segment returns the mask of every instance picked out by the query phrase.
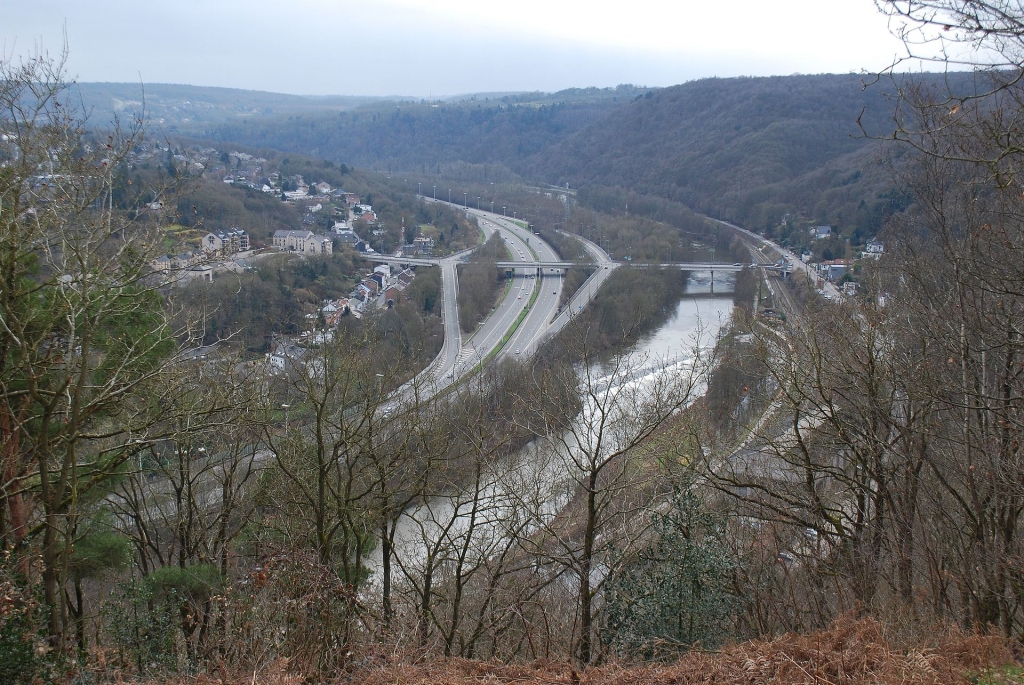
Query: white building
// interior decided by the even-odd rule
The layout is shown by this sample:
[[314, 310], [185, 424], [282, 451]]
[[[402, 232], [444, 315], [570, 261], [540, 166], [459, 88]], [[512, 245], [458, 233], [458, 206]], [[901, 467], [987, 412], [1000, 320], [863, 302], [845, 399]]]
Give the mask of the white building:
[[333, 254], [333, 243], [330, 237], [315, 234], [307, 230], [277, 230], [273, 236], [273, 244], [280, 249], [306, 254]]
[[227, 231], [211, 232], [206, 235], [202, 242], [202, 248], [207, 254], [228, 255], [249, 250], [249, 238], [246, 232], [238, 228], [233, 228]]
[[884, 252], [884, 244], [876, 239], [867, 240], [866, 249], [862, 254], [862, 258], [866, 258], [879, 259]]

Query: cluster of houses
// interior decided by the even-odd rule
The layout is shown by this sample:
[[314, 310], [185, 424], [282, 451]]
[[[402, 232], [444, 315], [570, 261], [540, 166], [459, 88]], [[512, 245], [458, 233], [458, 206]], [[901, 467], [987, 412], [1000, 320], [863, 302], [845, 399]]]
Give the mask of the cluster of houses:
[[[414, 272], [408, 268], [394, 273], [388, 264], [376, 265], [372, 272], [365, 275], [348, 297], [324, 301], [315, 313], [305, 314], [311, 328], [296, 338], [276, 336], [273, 343], [273, 350], [266, 355], [266, 362], [272, 374], [282, 373], [303, 365], [310, 371], [317, 373], [316, 365], [319, 361], [310, 357], [310, 346], [330, 343], [342, 318], [349, 315], [360, 319], [371, 307], [390, 308], [397, 304], [415, 276]], [[323, 325], [318, 330], [317, 322], [321, 320]]]
[[403, 246], [401, 250], [402, 255], [410, 256], [414, 255], [431, 256], [435, 243], [433, 239], [425, 236], [419, 236], [414, 239], [412, 244]]
[[372, 272], [365, 274], [346, 298], [325, 301], [316, 314], [308, 314], [307, 318], [314, 320], [322, 316], [328, 330], [333, 330], [341, 317], [350, 314], [358, 318], [366, 311], [372, 308], [388, 309], [392, 308], [401, 301], [404, 291], [408, 288], [415, 276], [414, 272], [409, 268], [394, 272], [389, 264], [381, 264], [375, 266]]
[[[813, 266], [819, 278], [829, 281], [836, 281], [840, 279], [852, 269], [855, 259], [833, 259], [814, 263]], [[876, 239], [872, 239], [867, 242], [865, 250], [861, 252], [861, 259], [878, 259], [884, 254], [884, 244]], [[807, 263], [811, 258], [811, 253], [805, 251], [801, 256], [801, 260]]]
[[[279, 195], [284, 202], [304, 205], [301, 228], [277, 230], [272, 237], [272, 245], [281, 251], [310, 256], [332, 255], [336, 242], [362, 252], [373, 252], [364, 239], [353, 230], [353, 226], [377, 227], [379, 223], [373, 207], [363, 203], [356, 194], [333, 188], [326, 182], [308, 183], [300, 176], [285, 178], [278, 172], [266, 169], [268, 160], [240, 151], [220, 152], [214, 148], [200, 149], [172, 150], [157, 143], [143, 143], [136, 149], [134, 162], [141, 162], [165, 155], [172, 156], [176, 164], [197, 170], [223, 174], [222, 179], [226, 184]], [[254, 246], [247, 232], [237, 227], [209, 232], [199, 240], [198, 249], [161, 256], [150, 263], [155, 272], [174, 272], [173, 280], [184, 283], [198, 277], [212, 281], [214, 272], [226, 269], [236, 270], [245, 266], [241, 261]], [[332, 207], [335, 221], [332, 231], [316, 230], [317, 218]], [[150, 204], [150, 210], [158, 212], [164, 209], [162, 202], [158, 199]]]
[[264, 174], [264, 168], [268, 160], [246, 153], [236, 151], [227, 153], [227, 165], [232, 171], [223, 177], [224, 183], [238, 187], [244, 187], [267, 193], [277, 192], [276, 186], [280, 176], [276, 173]]
[[175, 152], [171, 148], [164, 146], [159, 142], [142, 142], [131, 150], [127, 160], [129, 164], [143, 164], [147, 162], [160, 162], [166, 159], [173, 162], [176, 168], [191, 175], [200, 175], [210, 166], [211, 156], [218, 152], [212, 148], [200, 148]]
[[175, 280], [183, 285], [194, 279], [212, 281], [214, 273], [219, 270], [239, 271], [244, 267], [236, 262], [226, 263], [218, 265], [210, 262], [214, 258], [238, 259], [247, 255], [250, 249], [249, 235], [243, 230], [235, 227], [224, 231], [209, 232], [201, 239], [201, 250], [183, 252], [176, 255], [163, 255], [150, 262], [151, 268], [157, 273], [176, 272]]
[[[855, 259], [831, 259], [811, 264], [818, 278], [825, 281], [835, 282], [839, 281], [852, 270]], [[867, 241], [865, 248], [860, 255], [860, 259], [879, 259], [884, 253], [884, 243], [873, 238]], [[833, 234], [832, 226], [816, 226], [808, 229], [808, 233], [817, 241], [829, 239]], [[856, 284], [848, 281], [842, 284], [842, 289], [845, 295], [853, 295], [856, 290]], [[801, 260], [805, 263], [811, 263], [813, 256], [810, 251], [806, 250], [801, 254]]]
[[364, 276], [350, 295], [349, 300], [356, 310], [363, 311], [367, 305], [374, 303], [380, 308], [390, 308], [401, 301], [402, 294], [408, 287], [415, 275], [411, 269], [405, 269], [394, 273], [390, 265], [381, 264], [374, 267], [372, 272]]
[[162, 255], [151, 262], [150, 266], [153, 270], [158, 272], [177, 271], [191, 268], [203, 262], [203, 256], [195, 252], [183, 252], [176, 255]]

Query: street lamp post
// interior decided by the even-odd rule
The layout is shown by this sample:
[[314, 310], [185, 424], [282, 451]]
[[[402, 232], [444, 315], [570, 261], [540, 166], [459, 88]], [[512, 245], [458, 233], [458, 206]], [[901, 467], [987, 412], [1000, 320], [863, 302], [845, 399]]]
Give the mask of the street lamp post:
[[464, 207], [468, 209], [468, 193], [466, 192], [464, 192]]
[[448, 202], [450, 205], [451, 201], [451, 188], [449, 188], [448, 191]]
[[436, 200], [436, 185], [434, 185], [433, 188], [432, 198], [435, 200]]
[[477, 206], [478, 212], [480, 208], [480, 201], [481, 199], [479, 195], [477, 198], [478, 201]]
[[503, 205], [502, 210], [503, 216], [505, 216], [506, 207], [504, 206]]
[[494, 202], [492, 199], [491, 204], [491, 212], [493, 215], [494, 207]]
[[288, 419], [288, 411], [291, 405], [288, 404], [282, 404], [281, 407], [284, 411], [285, 417], [285, 435], [287, 438], [289, 428]]
[[417, 195], [420, 195], [421, 186], [421, 182], [417, 182]]

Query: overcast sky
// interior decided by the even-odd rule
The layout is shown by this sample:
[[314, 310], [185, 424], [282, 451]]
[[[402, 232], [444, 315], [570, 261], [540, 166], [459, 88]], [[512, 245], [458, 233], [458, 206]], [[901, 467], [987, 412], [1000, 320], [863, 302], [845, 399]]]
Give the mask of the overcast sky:
[[38, 45], [59, 53], [66, 26], [70, 75], [84, 81], [124, 81], [234, 87], [300, 94], [330, 94], [435, 96], [487, 91], [544, 90], [629, 83], [660, 87], [708, 76], [877, 71], [885, 67], [901, 50], [871, 0], [586, 0], [119, 0], [33, 0], [29, 2], [5, 2], [0, 38], [6, 58], [30, 52]]

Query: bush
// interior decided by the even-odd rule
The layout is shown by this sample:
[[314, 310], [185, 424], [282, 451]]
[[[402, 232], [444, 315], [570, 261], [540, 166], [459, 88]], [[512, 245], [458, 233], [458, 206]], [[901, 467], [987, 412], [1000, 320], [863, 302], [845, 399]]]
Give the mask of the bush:
[[142, 675], [160, 673], [176, 666], [174, 608], [175, 602], [154, 602], [154, 593], [150, 583], [133, 578], [121, 584], [112, 593], [101, 612], [107, 632], [117, 647], [120, 665]]
[[727, 590], [727, 582], [736, 564], [722, 541], [724, 532], [721, 520], [703, 508], [700, 498], [687, 486], [674, 491], [667, 513], [652, 513], [655, 537], [652, 545], [620, 564], [615, 564], [607, 582], [605, 598], [603, 642], [614, 651], [624, 656], [650, 658], [674, 657], [696, 644], [714, 648], [727, 635], [731, 618], [738, 605], [738, 599]]
[[6, 576], [5, 569], [10, 567], [8, 559], [0, 570], [0, 682], [12, 684], [31, 682], [41, 667], [42, 642], [41, 637], [46, 625], [45, 614], [42, 603], [37, 601], [30, 589]]

